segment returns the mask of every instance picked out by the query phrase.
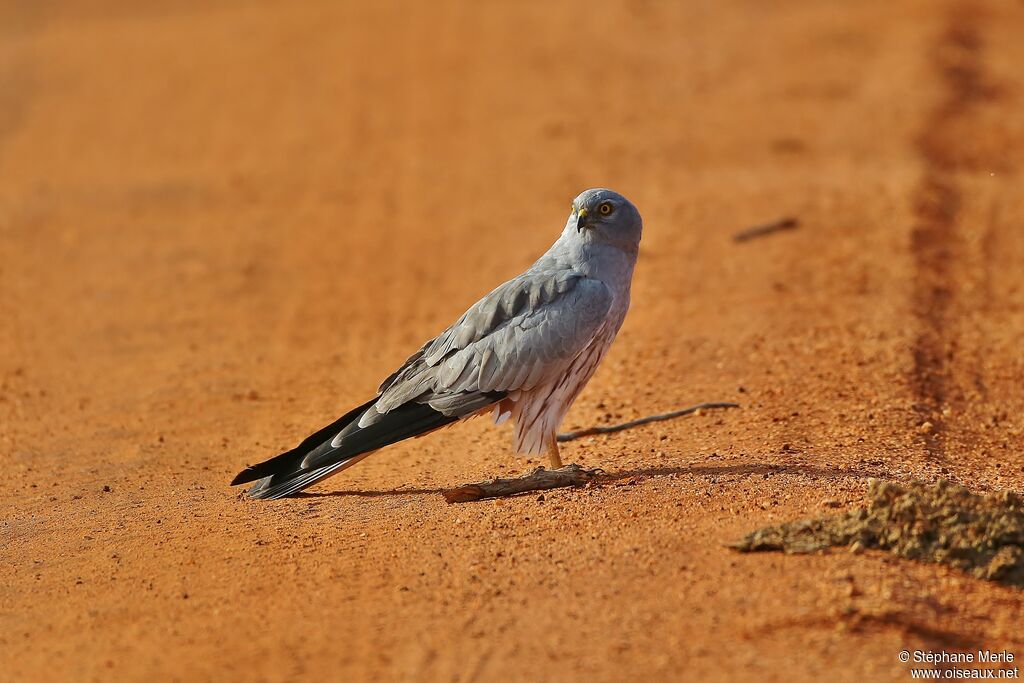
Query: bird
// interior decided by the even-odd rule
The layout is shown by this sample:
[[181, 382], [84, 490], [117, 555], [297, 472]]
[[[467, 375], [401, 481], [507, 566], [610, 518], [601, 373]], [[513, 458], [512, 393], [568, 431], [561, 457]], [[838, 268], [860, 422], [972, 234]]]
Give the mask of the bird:
[[552, 469], [563, 467], [556, 434], [560, 423], [609, 350], [629, 310], [631, 284], [642, 232], [642, 218], [637, 208], [622, 195], [606, 188], [587, 189], [574, 199], [566, 225], [553, 245], [523, 273], [505, 282], [472, 305], [456, 322], [425, 344], [381, 384], [375, 396], [307, 437], [297, 447], [239, 472], [230, 485], [256, 482], [247, 493], [254, 499], [275, 499], [290, 496], [351, 466], [384, 446], [425, 434], [477, 415], [492, 414], [496, 425], [512, 420], [514, 450], [523, 455], [546, 454]]

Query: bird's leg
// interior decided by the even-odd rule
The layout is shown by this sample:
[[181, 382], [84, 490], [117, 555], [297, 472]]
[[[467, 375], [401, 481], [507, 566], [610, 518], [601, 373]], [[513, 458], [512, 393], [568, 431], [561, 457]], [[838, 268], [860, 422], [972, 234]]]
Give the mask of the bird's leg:
[[560, 455], [557, 439], [557, 435], [552, 435], [547, 451], [548, 456], [551, 469], [560, 469], [563, 465]]

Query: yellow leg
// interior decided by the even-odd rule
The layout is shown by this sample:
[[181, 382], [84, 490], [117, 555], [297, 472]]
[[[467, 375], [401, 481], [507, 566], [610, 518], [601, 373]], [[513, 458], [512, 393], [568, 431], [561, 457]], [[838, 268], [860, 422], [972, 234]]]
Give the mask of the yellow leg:
[[563, 466], [558, 447], [557, 438], [553, 436], [547, 451], [551, 469], [559, 469]]

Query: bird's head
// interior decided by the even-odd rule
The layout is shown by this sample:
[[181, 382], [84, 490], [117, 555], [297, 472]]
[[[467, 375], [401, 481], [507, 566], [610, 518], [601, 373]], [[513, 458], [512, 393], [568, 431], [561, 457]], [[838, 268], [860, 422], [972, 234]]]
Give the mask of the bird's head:
[[632, 253], [637, 251], [642, 231], [642, 219], [636, 207], [625, 197], [611, 190], [600, 188], [586, 190], [575, 198], [569, 220], [579, 238], [588, 242], [611, 245]]

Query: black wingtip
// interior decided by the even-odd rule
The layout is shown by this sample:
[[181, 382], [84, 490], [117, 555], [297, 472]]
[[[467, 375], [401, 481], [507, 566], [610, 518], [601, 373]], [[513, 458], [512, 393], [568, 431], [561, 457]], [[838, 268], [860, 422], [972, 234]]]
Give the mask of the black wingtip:
[[281, 454], [261, 463], [249, 466], [237, 474], [231, 483], [232, 486], [259, 480], [266, 477], [292, 471], [301, 460], [303, 456], [303, 449], [300, 447]]
[[231, 482], [230, 485], [234, 486], [251, 482], [261, 478], [254, 467], [247, 467], [246, 469], [238, 473]]
[[348, 424], [359, 417], [366, 409], [377, 400], [374, 398], [359, 406], [307, 437], [295, 448], [285, 452], [266, 461], [247, 467], [236, 475], [229, 485], [234, 486], [255, 481], [273, 475], [293, 471], [298, 465], [306, 454], [330, 439]]
[[[390, 444], [429, 432], [459, 420], [458, 416], [445, 414], [426, 403], [409, 402], [383, 414], [366, 426], [359, 428], [357, 420], [377, 399], [375, 398], [307, 438], [297, 447], [268, 460], [248, 467], [233, 478], [232, 485], [270, 478], [252, 488], [248, 494], [254, 498], [277, 498], [293, 494], [361, 460], [365, 455]], [[476, 409], [484, 408], [503, 398], [503, 394], [480, 394], [475, 398], [479, 404]], [[336, 446], [333, 442], [337, 436], [342, 437]]]

